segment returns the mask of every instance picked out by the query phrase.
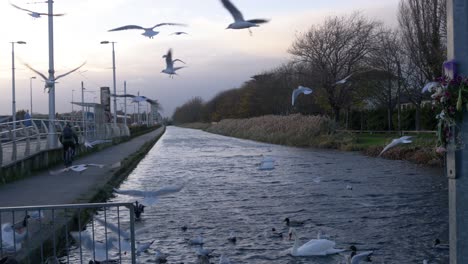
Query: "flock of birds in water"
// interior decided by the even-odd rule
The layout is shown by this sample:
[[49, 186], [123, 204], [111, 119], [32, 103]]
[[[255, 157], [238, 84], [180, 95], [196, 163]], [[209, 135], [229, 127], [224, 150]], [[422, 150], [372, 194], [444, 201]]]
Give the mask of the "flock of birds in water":
[[[294, 236], [294, 244], [290, 251], [291, 255], [296, 257], [319, 256], [341, 253], [345, 251], [350, 251], [350, 255], [345, 255], [345, 264], [357, 264], [363, 261], [369, 261], [374, 251], [366, 251], [358, 253], [355, 246], [350, 246], [348, 250], [335, 248], [335, 242], [322, 237], [319, 232], [316, 239], [312, 239], [301, 245], [297, 233], [296, 228], [303, 226], [304, 222], [291, 220], [286, 217], [284, 221], [289, 228], [288, 237], [290, 241]], [[108, 263], [108, 253], [113, 247], [125, 252], [130, 251], [130, 233], [121, 229], [115, 225], [96, 217], [96, 221], [119, 236], [110, 236], [106, 242], [93, 241], [91, 234], [86, 230], [79, 232], [71, 232], [71, 236], [85, 249], [95, 253], [95, 259], [88, 263]], [[21, 248], [21, 244], [27, 236], [26, 228], [30, 219], [38, 220], [45, 217], [42, 211], [28, 212], [22, 221], [12, 224], [7, 222], [1, 226], [2, 249], [12, 249], [16, 251]], [[154, 206], [160, 196], [179, 192], [185, 186], [168, 186], [156, 191], [124, 190], [114, 189], [115, 193], [142, 198], [141, 202], [136, 201], [134, 207], [135, 219], [139, 220], [144, 212], [144, 208], [148, 206]], [[220, 0], [223, 5], [233, 17], [234, 22], [228, 25], [227, 29], [248, 29], [251, 35], [251, 28], [270, 21], [265, 19], [255, 19], [245, 20], [241, 12], [228, 0]], [[108, 30], [112, 32], [126, 30], [143, 30], [142, 35], [151, 39], [160, 33], [154, 29], [164, 26], [187, 26], [180, 23], [160, 23], [150, 27], [144, 27], [136, 25], [128, 25]], [[210, 258], [214, 250], [203, 248], [204, 240], [200, 233], [200, 236], [190, 239], [189, 244], [198, 246], [196, 250], [196, 254], [200, 263], [210, 263]], [[171, 77], [178, 74], [176, 72], [186, 66], [175, 66], [175, 62], [186, 63], [180, 59], [173, 59], [173, 52], [170, 48], [164, 56], [167, 67], [161, 71]], [[58, 171], [50, 172], [52, 175], [70, 171], [81, 173], [91, 167], [105, 168], [104, 164], [79, 164]], [[50, 88], [59, 79], [76, 71], [84, 65], [84, 63], [78, 67], [51, 80], [43, 74], [25, 63], [25, 65], [45, 80], [45, 88]], [[381, 151], [380, 156], [389, 149], [400, 144], [407, 144], [412, 142], [410, 136], [404, 136], [394, 140]], [[312, 88], [300, 86], [292, 92], [292, 103], [294, 107], [297, 96], [301, 94], [307, 95], [312, 93]], [[270, 157], [264, 157], [259, 166], [258, 170], [273, 170], [275, 165], [274, 159]], [[65, 14], [51, 14], [36, 12], [18, 6], [11, 3], [13, 7], [25, 11], [34, 18], [39, 18], [43, 16], [61, 16]], [[138, 243], [136, 250], [137, 255], [141, 254], [149, 249], [155, 241]], [[157, 263], [166, 263], [169, 255], [156, 249], [154, 258]], [[282, 239], [284, 235], [272, 228], [269, 237]], [[434, 248], [443, 249], [448, 249], [448, 244], [441, 244], [438, 238], [434, 242]], [[222, 254], [219, 258], [219, 264], [226, 264], [231, 263], [228, 256]], [[343, 85], [351, 78], [352, 74], [336, 82], [335, 85]], [[90, 142], [86, 141], [85, 146], [89, 148], [106, 141], [98, 141]], [[232, 231], [227, 239], [232, 243], [236, 243], [237, 237]], [[171, 35], [183, 35], [189, 33], [182, 31], [172, 32]], [[143, 228], [136, 231], [136, 234], [148, 231]], [[183, 226], [181, 231], [187, 231], [188, 227]], [[352, 190], [352, 186], [347, 185], [345, 189]], [[427, 259], [422, 262], [428, 264]]]

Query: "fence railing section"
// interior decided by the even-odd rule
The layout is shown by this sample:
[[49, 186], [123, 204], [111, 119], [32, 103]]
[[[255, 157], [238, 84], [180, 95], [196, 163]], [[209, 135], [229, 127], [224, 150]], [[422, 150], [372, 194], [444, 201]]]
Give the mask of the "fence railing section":
[[[79, 204], [44, 206], [12, 207], [0, 208], [0, 222], [1, 226], [0, 239], [0, 258], [10, 258], [23, 263], [40, 264], [47, 263], [90, 263], [91, 260], [104, 263], [136, 263], [135, 247], [134, 208], [132, 203], [93, 203], [88, 204]], [[98, 214], [92, 213], [98, 209]]]
[[[20, 121], [0, 123], [0, 167], [17, 161], [41, 151], [50, 149], [47, 138], [50, 133], [49, 128], [49, 120], [43, 119], [29, 119]], [[106, 140], [122, 136], [129, 136], [129, 129], [123, 124], [117, 124], [116, 128], [112, 123], [98, 124], [94, 122], [75, 121], [65, 120], [55, 120], [53, 123], [55, 130], [55, 136], [54, 137], [58, 145], [58, 139], [61, 132], [67, 123], [71, 124], [78, 135], [81, 144], [86, 140], [90, 141], [95, 140]]]

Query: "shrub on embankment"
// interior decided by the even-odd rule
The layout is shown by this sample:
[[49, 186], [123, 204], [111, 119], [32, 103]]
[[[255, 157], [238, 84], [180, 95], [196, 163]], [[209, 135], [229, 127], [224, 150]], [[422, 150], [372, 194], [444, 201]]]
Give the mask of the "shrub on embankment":
[[[320, 116], [305, 116], [298, 114], [286, 116], [278, 116], [270, 115], [246, 119], [225, 119], [217, 123], [192, 123], [180, 125], [182, 127], [200, 129], [217, 134], [234, 137], [259, 141], [268, 143], [301, 147], [312, 147], [336, 149], [347, 151], [361, 151], [365, 155], [375, 157], [379, 155], [385, 145], [391, 142], [392, 139], [400, 136], [395, 133], [381, 134], [355, 134], [344, 131], [336, 131], [334, 121], [326, 117]], [[406, 160], [418, 164], [441, 167], [443, 166], [443, 156], [434, 152], [435, 138], [431, 135], [418, 135], [414, 135], [412, 144], [398, 146], [389, 150], [382, 155], [383, 158], [398, 160]]]

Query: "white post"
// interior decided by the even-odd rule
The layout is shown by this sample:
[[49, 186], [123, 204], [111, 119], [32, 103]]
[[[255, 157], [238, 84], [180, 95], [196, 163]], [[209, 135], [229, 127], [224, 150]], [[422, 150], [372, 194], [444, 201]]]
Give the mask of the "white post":
[[49, 51], [49, 76], [48, 80], [50, 81], [49, 94], [49, 124], [48, 139], [48, 143], [50, 148], [56, 148], [57, 144], [57, 140], [55, 126], [54, 122], [56, 118], [55, 115], [55, 82], [52, 81], [55, 80], [54, 73], [55, 73], [54, 68], [54, 52], [53, 29], [53, 0], [48, 0], [48, 17]]
[[[447, 173], [449, 180], [449, 227], [450, 249], [450, 264], [464, 264], [468, 263], [468, 205], [468, 149], [465, 145], [462, 150], [450, 151], [446, 155]], [[464, 77], [468, 76], [468, 1], [464, 0], [447, 0], [447, 28], [448, 56], [448, 60], [455, 60], [458, 74]], [[464, 111], [462, 122], [457, 124], [460, 128], [461, 136], [466, 143], [468, 139], [468, 111]]]

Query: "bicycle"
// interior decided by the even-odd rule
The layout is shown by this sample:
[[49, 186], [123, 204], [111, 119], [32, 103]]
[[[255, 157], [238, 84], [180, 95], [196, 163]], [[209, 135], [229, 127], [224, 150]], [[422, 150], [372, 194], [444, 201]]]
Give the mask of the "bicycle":
[[64, 164], [67, 168], [71, 166], [73, 161], [73, 158], [75, 153], [72, 147], [70, 145], [67, 150], [64, 154]]

